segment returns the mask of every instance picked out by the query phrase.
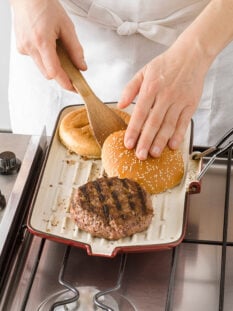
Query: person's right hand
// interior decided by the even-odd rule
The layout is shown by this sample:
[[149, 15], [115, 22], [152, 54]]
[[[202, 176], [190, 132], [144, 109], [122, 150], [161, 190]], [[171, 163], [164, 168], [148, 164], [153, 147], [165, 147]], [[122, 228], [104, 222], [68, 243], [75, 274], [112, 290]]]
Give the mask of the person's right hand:
[[72, 22], [61, 5], [58, 0], [11, 0], [11, 3], [13, 11], [17, 48], [20, 53], [31, 56], [44, 76], [48, 79], [54, 79], [63, 87], [69, 90], [73, 90], [72, 85], [67, 75], [60, 65], [60, 62], [56, 52], [56, 40], [60, 38], [72, 61], [76, 67], [82, 70], [86, 70], [87, 68], [84, 58], [83, 49], [78, 39]]

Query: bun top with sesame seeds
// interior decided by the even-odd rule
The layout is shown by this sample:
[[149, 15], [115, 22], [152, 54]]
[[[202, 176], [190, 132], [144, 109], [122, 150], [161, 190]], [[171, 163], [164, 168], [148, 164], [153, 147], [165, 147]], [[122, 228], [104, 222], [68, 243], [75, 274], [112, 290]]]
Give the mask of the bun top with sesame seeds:
[[150, 156], [145, 160], [140, 160], [136, 157], [134, 149], [128, 150], [124, 145], [124, 139], [125, 129], [111, 134], [105, 141], [102, 148], [102, 163], [105, 171], [109, 177], [117, 176], [120, 178], [128, 178], [137, 181], [149, 194], [155, 194], [163, 192], [174, 187], [180, 183], [184, 174], [184, 161], [180, 150], [172, 150], [166, 147], [159, 158], [154, 158]]

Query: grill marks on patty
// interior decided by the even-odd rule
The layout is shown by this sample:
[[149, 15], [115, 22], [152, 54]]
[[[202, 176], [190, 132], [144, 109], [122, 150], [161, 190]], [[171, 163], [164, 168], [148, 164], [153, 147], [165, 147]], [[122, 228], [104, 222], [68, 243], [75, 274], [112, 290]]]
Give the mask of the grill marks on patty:
[[89, 182], [82, 186], [78, 189], [79, 195], [79, 204], [83, 206], [84, 209], [91, 211], [95, 210], [95, 212], [104, 218], [107, 223], [113, 218], [119, 214], [124, 219], [128, 213], [146, 213], [145, 204], [146, 206], [146, 193], [142, 189], [139, 184], [133, 182], [128, 179], [108, 178], [101, 178], [92, 182]]
[[75, 220], [80, 228], [97, 236], [104, 237], [110, 239], [117, 239], [126, 236], [132, 235], [133, 233], [143, 231], [148, 227], [153, 215], [153, 210], [150, 197], [146, 191], [135, 181], [128, 179], [120, 179], [116, 177], [108, 178], [104, 177], [84, 184], [74, 191], [71, 202], [71, 212]]

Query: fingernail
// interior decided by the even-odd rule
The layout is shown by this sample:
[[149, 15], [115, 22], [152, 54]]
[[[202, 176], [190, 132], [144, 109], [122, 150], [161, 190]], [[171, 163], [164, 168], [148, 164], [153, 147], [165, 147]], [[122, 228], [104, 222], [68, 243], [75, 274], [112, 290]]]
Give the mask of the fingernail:
[[146, 160], [148, 155], [148, 154], [147, 150], [143, 149], [142, 149], [136, 152], [136, 154], [137, 158], [141, 160]]
[[85, 60], [83, 59], [82, 58], [81, 64], [83, 68], [87, 68], [87, 64]]
[[125, 139], [125, 144], [126, 148], [131, 149], [134, 147], [134, 140], [129, 138], [130, 139]]
[[175, 140], [171, 140], [169, 143], [169, 147], [172, 149], [177, 149], [178, 145], [177, 141]]
[[158, 146], [154, 146], [151, 151], [152, 155], [155, 156], [160, 156], [161, 150]]

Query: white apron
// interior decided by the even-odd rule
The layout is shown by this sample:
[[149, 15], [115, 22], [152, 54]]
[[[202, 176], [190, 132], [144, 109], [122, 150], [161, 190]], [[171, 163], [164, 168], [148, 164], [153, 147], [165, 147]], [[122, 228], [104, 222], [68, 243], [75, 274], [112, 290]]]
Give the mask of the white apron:
[[[209, 0], [198, 1], [192, 0], [117, 0], [61, 0], [63, 5], [74, 23], [79, 38], [84, 50], [88, 68], [84, 75], [98, 97], [105, 101], [117, 101], [125, 85], [139, 69], [157, 55], [161, 53], [176, 40], [178, 36], [194, 19], [205, 7]], [[42, 76], [32, 60], [27, 56], [20, 55], [16, 52], [14, 36], [12, 34], [12, 44], [9, 91], [10, 112], [13, 132], [27, 134], [38, 134], [43, 126], [46, 125], [47, 133], [51, 134], [59, 111], [65, 106], [82, 103], [82, 99], [76, 94], [64, 90], [54, 81], [48, 81]], [[210, 70], [200, 106], [194, 117], [194, 125], [195, 144], [202, 145], [210, 144], [230, 127], [233, 126], [232, 107], [231, 99], [232, 95], [231, 79], [233, 72], [233, 46], [229, 45], [218, 58]], [[224, 117], [228, 119], [223, 122]]]

